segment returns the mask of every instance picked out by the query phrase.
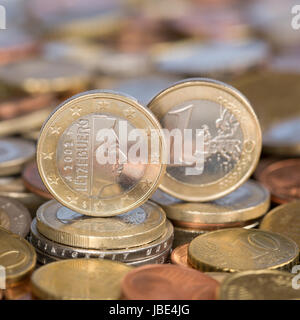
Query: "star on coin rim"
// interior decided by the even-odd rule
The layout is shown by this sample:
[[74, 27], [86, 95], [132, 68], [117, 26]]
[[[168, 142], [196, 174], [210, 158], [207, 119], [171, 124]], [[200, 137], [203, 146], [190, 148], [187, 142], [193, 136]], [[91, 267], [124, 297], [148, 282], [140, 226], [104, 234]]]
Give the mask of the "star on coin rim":
[[[102, 199], [104, 206], [101, 211], [95, 211], [94, 201], [70, 188], [61, 178], [55, 161], [49, 161], [45, 155], [53, 153], [53, 159], [56, 159], [58, 141], [61, 135], [75, 121], [84, 116], [93, 113], [99, 113], [96, 104], [99, 100], [111, 103], [110, 114], [125, 118], [124, 114], [124, 110], [117, 105], [117, 101], [127, 105], [126, 111], [129, 107], [135, 111], [136, 117], [129, 120], [136, 128], [149, 128], [158, 130], [162, 132], [160, 124], [151, 112], [137, 102], [134, 98], [110, 91], [92, 90], [74, 96], [59, 105], [50, 115], [43, 125], [37, 147], [37, 163], [39, 172], [43, 182], [52, 196], [65, 206], [72, 210], [86, 215], [98, 217], [113, 216], [132, 210], [138, 207], [146, 201], [157, 188], [165, 172], [166, 148], [163, 133], [159, 136], [161, 161], [160, 160], [158, 172], [153, 177], [153, 168], [147, 166], [143, 177], [135, 187], [125, 194], [111, 199]], [[83, 101], [85, 101], [85, 107], [82, 107], [80, 112], [74, 114], [74, 107], [78, 106]], [[153, 184], [148, 190], [148, 192], [144, 192], [143, 187], [145, 181], [149, 181]], [[76, 203], [67, 200], [63, 195], [67, 195], [77, 199]], [[124, 205], [123, 198], [129, 194], [131, 201], [127, 199], [127, 205]], [[56, 126], [60, 128], [59, 133], [54, 129], [54, 134], [50, 134]], [[50, 182], [48, 176], [55, 182], [55, 184]], [[86, 103], [90, 98], [90, 104]], [[150, 143], [150, 136], [148, 141]]]
[[[212, 183], [199, 185], [194, 185], [178, 181], [166, 172], [159, 187], [163, 191], [175, 197], [185, 201], [198, 202], [216, 200], [234, 191], [246, 181], [247, 181], [257, 166], [260, 156], [262, 148], [262, 133], [258, 119], [249, 102], [238, 90], [222, 82], [205, 78], [191, 78], [176, 83], [158, 94], [149, 102], [147, 106], [159, 120], [170, 110], [174, 107], [189, 100], [208, 100], [220, 104], [219, 100], [227, 101], [230, 105], [238, 106], [238, 113], [235, 108], [230, 107], [230, 111], [236, 118], [240, 125], [243, 132], [243, 149], [240, 156], [240, 159], [233, 169], [222, 178]], [[242, 161], [248, 157], [250, 157], [249, 164], [243, 174], [239, 173]], [[254, 141], [255, 145], [253, 150], [247, 153], [245, 146], [248, 141]], [[249, 121], [252, 121], [252, 129], [250, 128]], [[177, 95], [178, 91], [182, 93]], [[247, 122], [244, 126], [245, 119]]]

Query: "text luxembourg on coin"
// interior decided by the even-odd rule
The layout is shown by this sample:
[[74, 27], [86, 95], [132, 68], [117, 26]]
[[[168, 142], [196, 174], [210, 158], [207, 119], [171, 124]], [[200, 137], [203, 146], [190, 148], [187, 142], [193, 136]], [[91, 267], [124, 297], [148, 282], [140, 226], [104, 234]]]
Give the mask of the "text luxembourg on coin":
[[[146, 201], [156, 189], [165, 171], [165, 146], [160, 124], [152, 114], [133, 99], [127, 96], [111, 92], [95, 91], [89, 91], [73, 97], [60, 105], [50, 116], [44, 125], [38, 142], [37, 157], [38, 168], [43, 182], [52, 195], [65, 206], [77, 212], [92, 216], [111, 216], [132, 210]], [[146, 154], [147, 157], [136, 162], [127, 161], [131, 154], [141, 154], [140, 146], [152, 146], [153, 138], [156, 142], [156, 153], [152, 152]], [[113, 133], [115, 140], [104, 134], [108, 132]], [[125, 122], [126, 129], [123, 133], [123, 126]], [[141, 135], [136, 137], [137, 132]]]
[[[184, 160], [182, 166], [168, 165], [166, 174], [163, 179], [160, 188], [167, 193], [182, 200], [191, 201], [210, 201], [225, 196], [236, 189], [249, 178], [256, 166], [261, 152], [262, 139], [260, 126], [257, 118], [249, 102], [241, 93], [230, 86], [220, 82], [208, 79], [190, 79], [177, 83], [158, 94], [148, 105], [150, 109], [157, 117], [164, 128], [168, 129], [173, 140], [169, 139], [170, 143], [170, 157], [174, 154], [184, 155]], [[172, 131], [178, 129], [183, 132], [187, 129], [193, 129], [193, 136], [185, 140], [183, 154], [175, 150], [182, 148], [182, 144], [177, 142], [178, 134]], [[196, 164], [191, 162], [190, 158], [185, 159], [186, 149], [191, 148], [197, 155], [192, 156], [196, 159]], [[186, 173], [186, 169], [197, 171], [191, 174]], [[199, 144], [204, 144], [201, 151]]]

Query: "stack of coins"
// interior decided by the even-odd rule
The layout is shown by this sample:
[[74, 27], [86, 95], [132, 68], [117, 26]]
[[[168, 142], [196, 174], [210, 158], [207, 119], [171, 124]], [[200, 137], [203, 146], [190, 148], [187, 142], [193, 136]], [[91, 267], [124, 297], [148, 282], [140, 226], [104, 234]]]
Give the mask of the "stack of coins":
[[31, 227], [31, 235], [29, 239], [31, 243], [36, 249], [38, 261], [43, 264], [63, 259], [86, 258], [107, 259], [119, 261], [135, 266], [153, 263], [165, 263], [169, 255], [173, 240], [173, 227], [171, 223], [166, 220], [165, 214], [162, 209], [155, 204], [149, 201], [145, 203], [138, 208], [118, 216], [101, 218], [89, 217], [75, 212], [63, 206], [53, 199], [40, 207], [37, 213], [37, 218], [33, 220]]
[[[38, 260], [42, 265], [57, 260], [72, 258], [100, 258], [120, 261], [135, 266], [153, 263], [164, 263], [169, 256], [173, 239], [173, 226], [166, 218], [165, 212], [157, 205], [147, 200], [156, 189], [164, 173], [165, 166], [163, 162], [166, 153], [163, 136], [159, 134], [161, 128], [153, 114], [130, 97], [111, 92], [90, 91], [74, 97], [59, 106], [45, 123], [38, 142], [37, 157], [38, 170], [47, 189], [55, 200], [48, 201], [38, 209], [36, 217], [32, 222], [30, 241], [36, 249]], [[129, 129], [129, 134], [136, 128], [155, 131], [159, 141], [156, 163], [145, 162], [136, 164], [131, 160], [121, 163], [122, 151], [119, 138], [108, 146], [115, 149], [115, 162], [105, 162], [104, 156], [101, 152], [103, 145], [103, 131], [111, 129], [115, 137], [124, 123]], [[44, 192], [37, 184], [30, 173], [34, 171], [34, 164], [28, 166], [23, 175], [26, 185], [37, 192]], [[151, 141], [151, 135], [145, 137], [144, 142]]]
[[[175, 165], [176, 158], [172, 164], [167, 166], [166, 174], [163, 179], [159, 190], [153, 195], [152, 200], [162, 206], [175, 227], [174, 247], [190, 241], [197, 236], [206, 232], [222, 228], [239, 227], [244, 226], [248, 228], [257, 226], [260, 218], [267, 212], [270, 202], [269, 192], [261, 185], [254, 181], [247, 181], [255, 169], [261, 150], [261, 135], [259, 123], [250, 104], [242, 94], [226, 84], [216, 81], [204, 79], [192, 79], [179, 82], [166, 89], [153, 98], [148, 105], [160, 121], [163, 127], [170, 130], [179, 128], [183, 132], [188, 129], [196, 130], [196, 136], [187, 141], [193, 151], [196, 146], [198, 137], [203, 143], [203, 151], [196, 161], [196, 165], [191, 166], [191, 160], [187, 157], [181, 165]], [[170, 142], [170, 152], [174, 152], [178, 146], [175, 136]]]
[[270, 196], [269, 191], [260, 184], [253, 180], [249, 180], [236, 190], [228, 195], [214, 201], [201, 203], [197, 202], [192, 203], [181, 201], [159, 190], [153, 195], [151, 199], [161, 205], [168, 217], [174, 225], [174, 248], [190, 241], [199, 235], [207, 232], [219, 229], [237, 227], [243, 227], [247, 229], [253, 228], [258, 226], [262, 216], [267, 212], [270, 204]]
[[[13, 138], [4, 138], [0, 139], [0, 197], [4, 197], [7, 199], [0, 204], [0, 209], [5, 211], [12, 221], [12, 215], [16, 215], [16, 212], [22, 211], [24, 218], [27, 214], [27, 209], [29, 210], [32, 216], [35, 216], [36, 210], [45, 200], [40, 196], [28, 190], [24, 184], [21, 174], [25, 165], [32, 160], [35, 155], [36, 149], [33, 142], [20, 138], [15, 137]], [[15, 212], [14, 206], [20, 208]], [[4, 226], [0, 218], [0, 226]], [[14, 202], [13, 206], [9, 203]], [[27, 208], [23, 208], [24, 205]]]

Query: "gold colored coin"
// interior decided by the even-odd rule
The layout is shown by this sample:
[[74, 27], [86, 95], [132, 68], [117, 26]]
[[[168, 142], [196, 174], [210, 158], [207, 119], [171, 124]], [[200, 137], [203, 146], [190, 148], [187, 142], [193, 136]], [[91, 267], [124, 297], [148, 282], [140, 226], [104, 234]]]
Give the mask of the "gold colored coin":
[[263, 148], [264, 152], [273, 155], [286, 156], [300, 156], [299, 124], [300, 110], [298, 104], [300, 97], [299, 87], [300, 81], [299, 72], [290, 72], [286, 70], [277, 70], [264, 70], [247, 74], [239, 77], [231, 83], [231, 84], [246, 95], [251, 102], [259, 118], [263, 133]]
[[21, 280], [30, 274], [30, 272], [34, 269], [36, 262], [36, 254], [34, 248], [23, 238], [17, 235], [12, 233], [1, 227], [0, 228], [0, 265], [5, 267], [6, 275], [6, 282], [8, 285], [13, 284]]
[[279, 206], [270, 211], [263, 219], [260, 225], [260, 229], [263, 230], [275, 232], [281, 234], [290, 238], [296, 242], [300, 248], [300, 232], [299, 234], [300, 226], [300, 201], [296, 201], [290, 203]]
[[29, 233], [31, 221], [31, 217], [29, 212], [27, 208], [23, 204], [18, 201], [14, 199], [9, 198], [0, 196], [0, 226], [24, 238]]
[[2, 121], [1, 120], [0, 133], [0, 137], [23, 133], [28, 133], [34, 130], [40, 130], [42, 125], [49, 115], [53, 110], [53, 106], [48, 108], [39, 110], [14, 118]]
[[70, 210], [54, 200], [50, 200], [39, 208], [37, 212], [37, 228], [39, 232], [47, 238], [61, 244], [88, 249], [120, 249], [140, 246], [153, 241], [160, 237], [164, 233], [166, 226], [166, 217], [164, 211], [157, 205], [149, 201], [145, 203], [141, 206], [129, 212], [113, 217], [96, 218], [83, 215]]
[[123, 278], [132, 268], [122, 263], [101, 259], [71, 259], [51, 263], [40, 268], [34, 272], [31, 278], [32, 288], [34, 296], [40, 299], [71, 300], [105, 300], [120, 299], [121, 291], [120, 285]]
[[281, 300], [300, 299], [300, 291], [293, 288], [293, 283], [298, 286], [296, 279], [296, 275], [287, 272], [266, 270], [260, 271], [247, 271], [234, 274], [227, 277], [221, 284], [218, 294], [218, 298], [222, 300]]
[[197, 237], [191, 241], [188, 251], [188, 262], [195, 268], [204, 271], [221, 271], [230, 272], [269, 269], [288, 269], [298, 262], [299, 253], [299, 249], [296, 243], [290, 239], [276, 233], [252, 229], [248, 230], [243, 228], [234, 228], [210, 232]]
[[205, 274], [211, 277], [220, 283], [222, 283], [229, 275], [228, 273], [224, 272], [206, 272]]
[[36, 215], [36, 211], [46, 200], [28, 191], [25, 187], [22, 179], [14, 176], [10, 177], [0, 177], [0, 197], [6, 197], [10, 198], [20, 201], [30, 212], [33, 219]]
[[0, 140], [0, 176], [6, 176], [20, 173], [24, 164], [29, 161], [34, 157], [35, 151], [35, 145], [30, 141], [18, 138], [4, 138]]
[[90, 80], [90, 72], [85, 68], [75, 63], [68, 61], [40, 59], [33, 59], [16, 63], [1, 68], [0, 73], [0, 79], [10, 85], [22, 88], [26, 92], [31, 94], [42, 93], [64, 92], [68, 91], [75, 92], [72, 90], [84, 90], [87, 86]]
[[[179, 148], [180, 143], [170, 139], [170, 159], [174, 158], [168, 166], [160, 187], [165, 192], [177, 198], [191, 202], [211, 201], [222, 197], [232, 192], [244, 183], [252, 174], [258, 162], [261, 151], [262, 140], [259, 122], [249, 102], [240, 92], [225, 84], [217, 81], [206, 79], [190, 79], [177, 83], [158, 94], [148, 105], [151, 111], [156, 115], [163, 127], [169, 130], [178, 129], [182, 130], [193, 129], [194, 135], [191, 139], [185, 139], [184, 144], [190, 146], [194, 153], [192, 159], [184, 152], [176, 156], [174, 151]], [[181, 165], [175, 165], [182, 159]], [[189, 170], [193, 170], [192, 174]]]
[[[258, 219], [267, 212], [270, 204], [270, 194], [268, 190], [259, 183], [253, 180], [249, 180], [233, 192], [224, 197], [208, 203], [194, 203], [178, 202], [177, 198], [172, 201], [170, 200], [171, 196], [166, 195], [167, 199], [162, 199], [161, 201], [157, 201], [165, 211], [169, 219], [184, 222], [189, 222], [203, 224], [222, 224], [240, 222]], [[155, 201], [154, 197], [151, 198]]]
[[[138, 207], [148, 199], [157, 187], [165, 171], [165, 145], [160, 125], [152, 113], [129, 97], [110, 92], [90, 91], [73, 97], [60, 105], [45, 123], [38, 142], [37, 155], [38, 170], [45, 185], [54, 198], [70, 209], [83, 214], [93, 216], [111, 216], [132, 210]], [[136, 133], [135, 129], [149, 133], [139, 143], [150, 146], [154, 134], [158, 141], [158, 148], [156, 156], [156, 163], [152, 161], [154, 154], [148, 154], [137, 162], [131, 161], [130, 153], [137, 146], [126, 138], [126, 134]], [[108, 130], [116, 139], [112, 141], [104, 136]], [[128, 143], [127, 153], [121, 145], [124, 138], [124, 143]], [[106, 149], [112, 158], [107, 158], [103, 153]]]

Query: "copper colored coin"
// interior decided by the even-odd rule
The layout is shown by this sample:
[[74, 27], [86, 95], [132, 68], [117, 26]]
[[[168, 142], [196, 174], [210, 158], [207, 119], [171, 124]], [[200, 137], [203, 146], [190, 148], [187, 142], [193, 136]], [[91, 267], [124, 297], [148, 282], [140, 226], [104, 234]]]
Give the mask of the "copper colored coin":
[[12, 287], [9, 287], [5, 290], [3, 295], [4, 295], [5, 300], [32, 300], [31, 293], [30, 277], [23, 281], [17, 285]]
[[45, 186], [42, 180], [38, 171], [37, 165], [35, 161], [32, 161], [26, 165], [23, 171], [22, 176], [24, 183], [25, 187], [30, 191], [33, 193], [38, 195], [46, 199], [51, 199], [53, 198]]
[[21, 97], [22, 98], [16, 98], [11, 100], [5, 101], [0, 104], [0, 120], [6, 120], [14, 118], [44, 108], [48, 107], [55, 104], [55, 100], [52, 94], [41, 94], [41, 95]]
[[187, 243], [185, 244], [175, 248], [172, 252], [171, 256], [171, 260], [172, 264], [188, 267], [190, 267], [188, 263], [187, 256], [189, 243]]
[[264, 169], [258, 177], [259, 181], [265, 185], [270, 191], [272, 195], [272, 201], [276, 203], [281, 204], [289, 202], [300, 199], [300, 159], [286, 159], [288, 160], [283, 160], [272, 163]]
[[183, 221], [171, 220], [174, 226], [177, 227], [188, 229], [198, 230], [205, 231], [212, 231], [220, 229], [238, 227], [245, 227], [249, 225], [249, 226], [256, 223], [258, 219], [253, 219], [255, 220], [252, 220], [240, 222], [226, 223], [202, 224], [195, 222], [189, 222]]
[[123, 298], [131, 300], [211, 300], [215, 299], [216, 291], [219, 286], [217, 281], [194, 269], [168, 264], [164, 264], [162, 265], [148, 265], [134, 269], [127, 274], [123, 280], [122, 286]]

